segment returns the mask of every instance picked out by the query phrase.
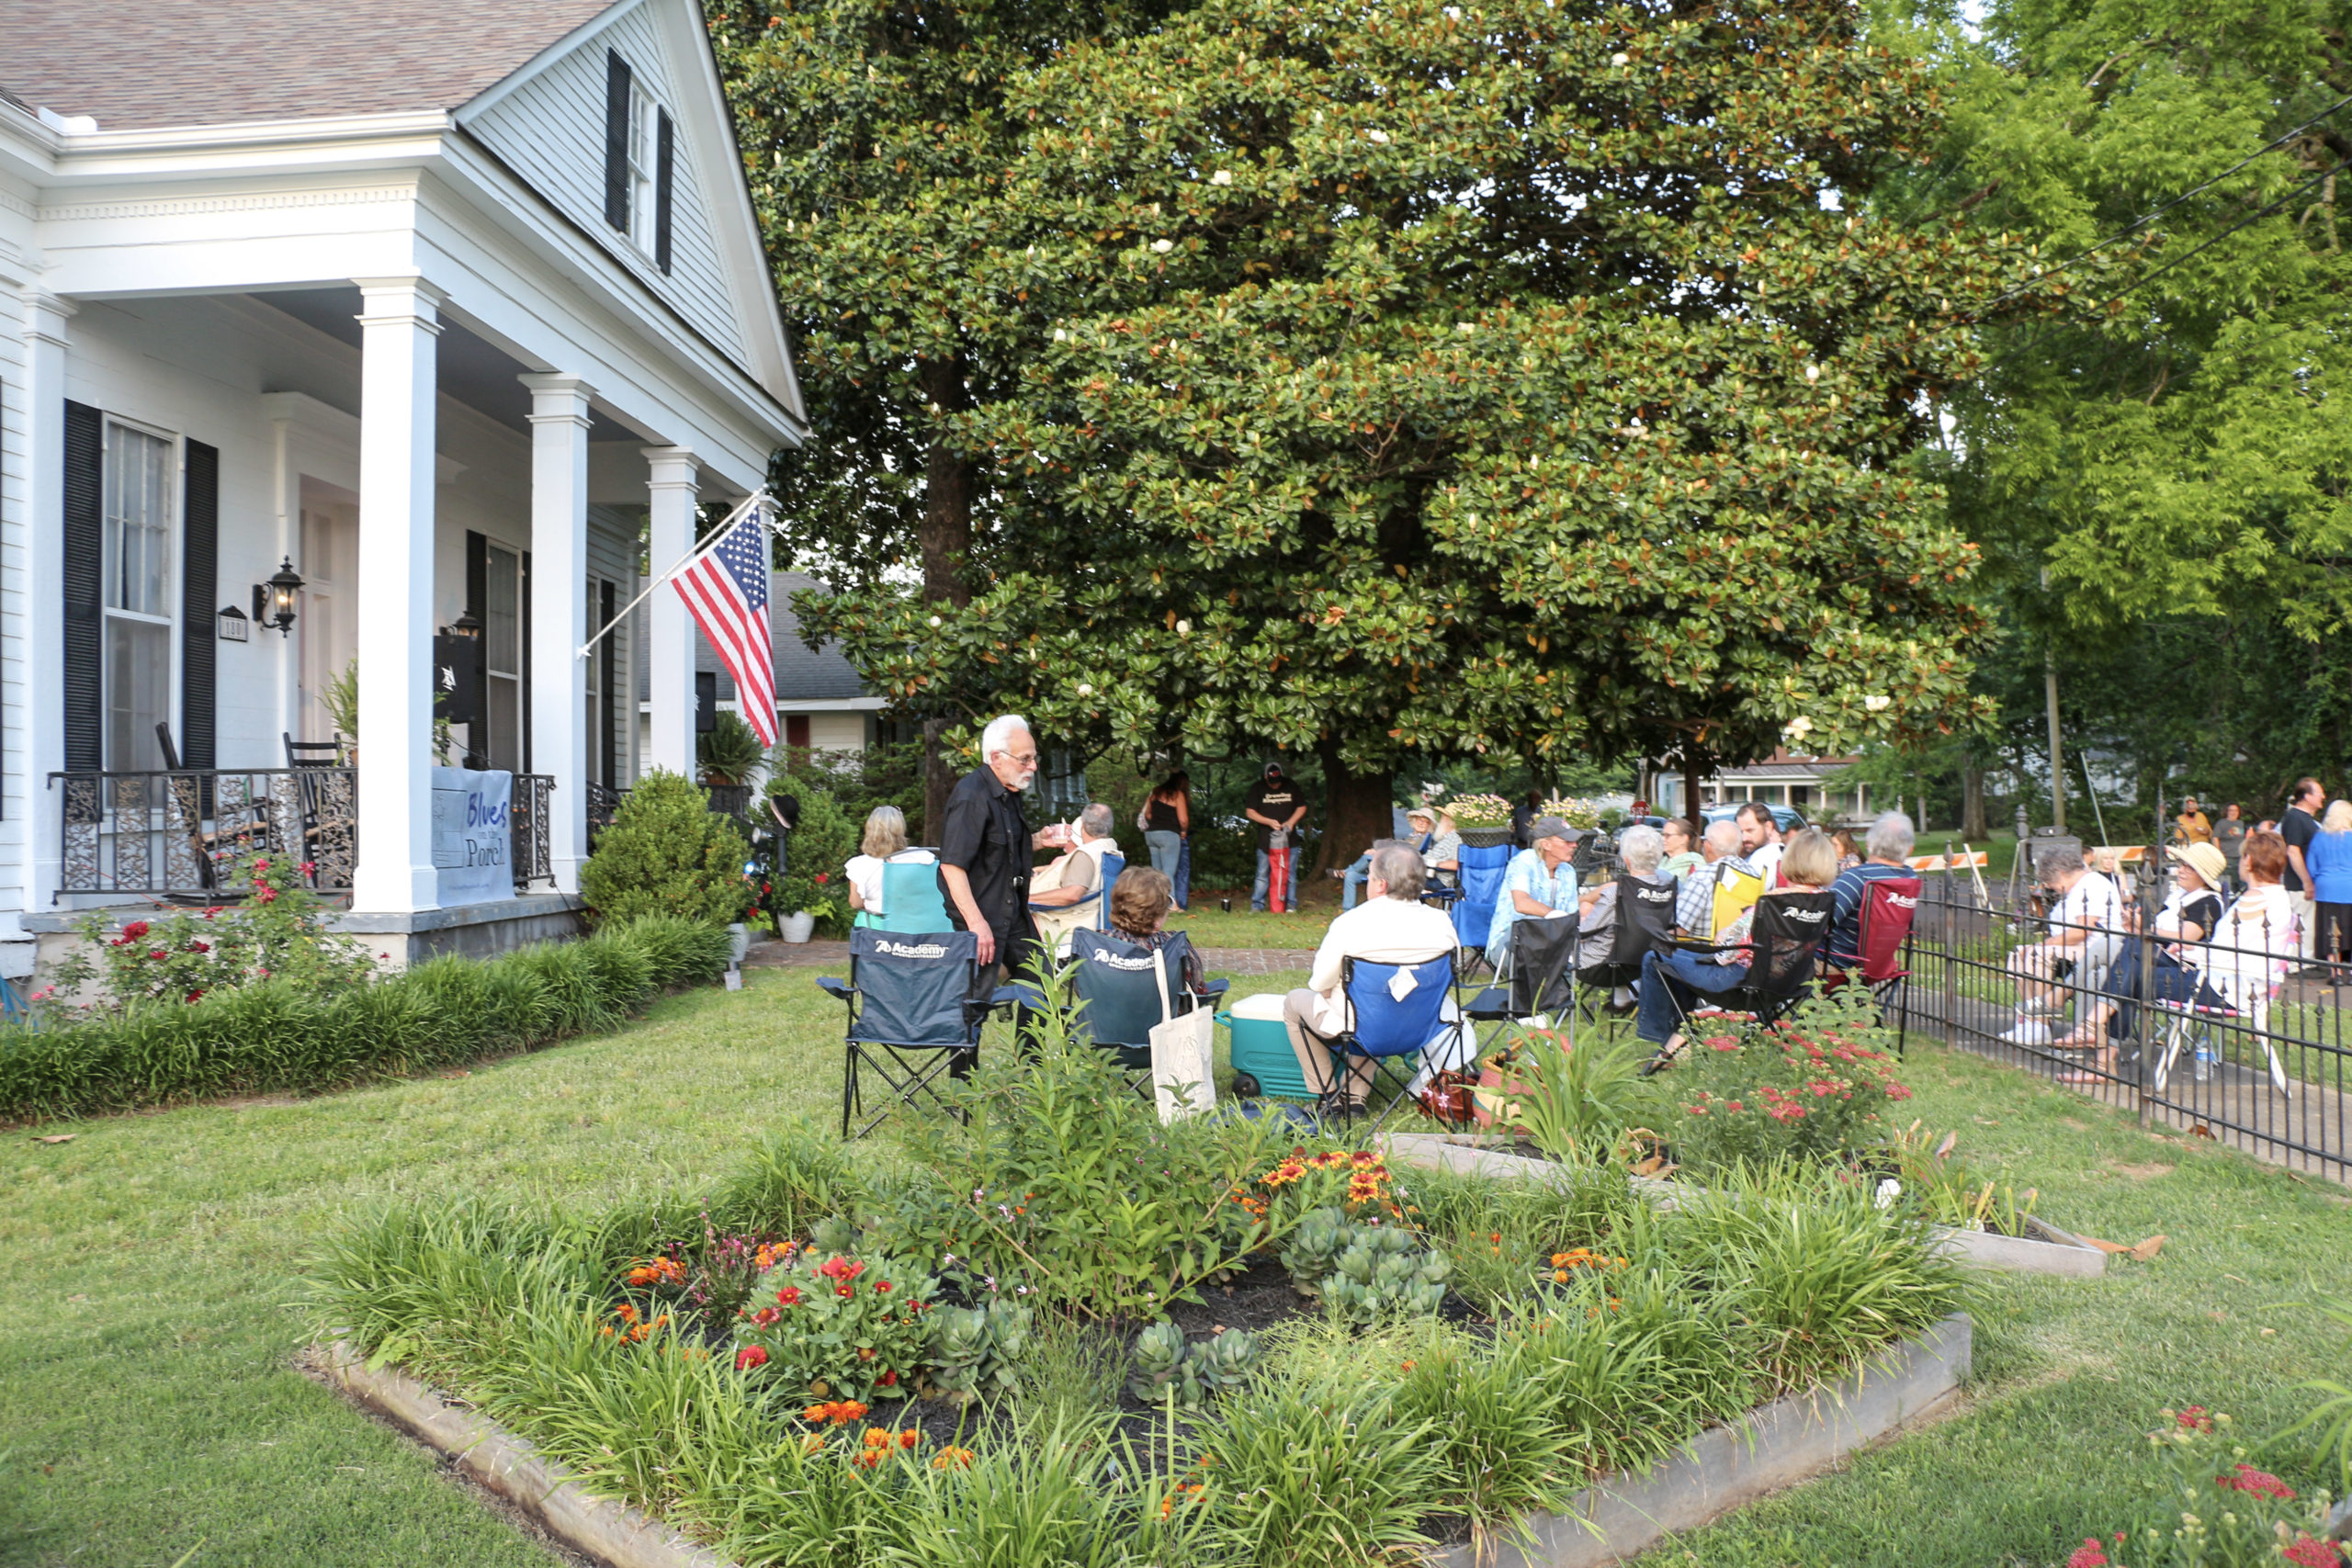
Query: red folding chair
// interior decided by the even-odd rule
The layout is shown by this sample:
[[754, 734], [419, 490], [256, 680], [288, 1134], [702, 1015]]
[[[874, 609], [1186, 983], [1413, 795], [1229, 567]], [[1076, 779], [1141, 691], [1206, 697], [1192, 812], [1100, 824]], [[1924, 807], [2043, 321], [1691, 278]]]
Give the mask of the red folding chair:
[[[1923, 888], [1917, 876], [1875, 879], [1867, 884], [1860, 918], [1860, 978], [1883, 1019], [1911, 974], [1906, 962], [1910, 938]], [[1824, 993], [1833, 993], [1849, 978], [1843, 969], [1825, 969]], [[1897, 1010], [1898, 1055], [1902, 1054], [1907, 1031], [1907, 1007]]]

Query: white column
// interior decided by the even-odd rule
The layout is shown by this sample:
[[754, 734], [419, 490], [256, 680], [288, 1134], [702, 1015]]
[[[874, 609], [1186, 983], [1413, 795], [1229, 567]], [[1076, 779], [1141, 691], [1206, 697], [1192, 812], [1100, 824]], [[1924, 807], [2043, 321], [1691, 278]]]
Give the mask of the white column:
[[[693, 778], [695, 774], [695, 712], [693, 624], [675, 587], [665, 584], [649, 599], [650, 747], [646, 763]], [[687, 554], [694, 541], [697, 478], [694, 454], [683, 446], [645, 448], [650, 466], [649, 565], [655, 578]]]
[[555, 776], [549, 826], [553, 875], [559, 892], [576, 893], [580, 865], [586, 857], [587, 731], [585, 715], [585, 663], [578, 650], [594, 630], [586, 616], [587, 471], [591, 389], [578, 376], [531, 372], [518, 378], [532, 392], [533, 674], [532, 736], [535, 766]]
[[22, 528], [24, 575], [21, 600], [13, 606], [15, 624], [22, 629], [23, 687], [10, 696], [27, 739], [7, 789], [11, 806], [22, 803], [22, 909], [28, 913], [50, 910], [61, 875], [60, 846], [61, 795], [49, 786], [48, 774], [64, 766], [62, 585], [65, 367], [68, 320], [75, 311], [71, 302], [33, 291], [24, 298], [25, 384], [23, 389], [28, 473]]
[[432, 630], [435, 590], [436, 335], [439, 292], [417, 277], [357, 280], [364, 299], [361, 407], [357, 626], [359, 680], [357, 857], [352, 908], [361, 912], [402, 912], [438, 907], [431, 828]]

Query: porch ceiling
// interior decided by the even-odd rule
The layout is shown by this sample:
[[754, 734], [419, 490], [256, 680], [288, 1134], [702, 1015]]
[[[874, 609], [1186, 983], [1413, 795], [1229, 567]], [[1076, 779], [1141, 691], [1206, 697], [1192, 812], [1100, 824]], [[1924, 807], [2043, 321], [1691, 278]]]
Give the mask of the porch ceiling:
[[[530, 394], [516, 377], [539, 367], [526, 366], [470, 330], [446, 311], [435, 344], [436, 374], [440, 391], [526, 436], [529, 434]], [[363, 341], [357, 318], [364, 301], [356, 287], [257, 292], [249, 296], [357, 352]], [[656, 444], [602, 408], [592, 406], [591, 442]]]

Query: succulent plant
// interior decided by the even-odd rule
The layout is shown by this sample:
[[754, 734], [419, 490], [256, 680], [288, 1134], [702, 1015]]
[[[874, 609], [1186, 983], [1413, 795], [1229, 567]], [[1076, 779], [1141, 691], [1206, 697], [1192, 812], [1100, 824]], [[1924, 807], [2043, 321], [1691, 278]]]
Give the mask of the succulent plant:
[[857, 1251], [857, 1231], [850, 1221], [837, 1214], [820, 1219], [814, 1227], [811, 1241], [820, 1253], [837, 1255]]
[[1311, 1297], [1320, 1296], [1322, 1281], [1331, 1275], [1341, 1254], [1348, 1248], [1355, 1228], [1338, 1207], [1328, 1207], [1310, 1212], [1303, 1217], [1280, 1258], [1296, 1290]]
[[942, 1307], [932, 1319], [931, 1379], [940, 1393], [962, 1402], [978, 1395], [1010, 1392], [1018, 1384], [1017, 1366], [1028, 1351], [1033, 1315], [1030, 1309], [999, 1299], [978, 1308]]
[[1210, 1340], [1193, 1348], [1189, 1358], [1199, 1366], [1200, 1379], [1205, 1387], [1219, 1392], [1239, 1386], [1256, 1368], [1262, 1349], [1257, 1337], [1245, 1331], [1227, 1328]]
[[1197, 1411], [1224, 1391], [1239, 1385], [1255, 1370], [1261, 1349], [1254, 1335], [1228, 1328], [1211, 1340], [1189, 1347], [1176, 1325], [1162, 1320], [1144, 1331], [1136, 1343], [1136, 1371], [1128, 1387], [1138, 1400], [1156, 1404], [1172, 1395], [1178, 1406], [1188, 1411]]
[[1406, 1227], [1353, 1224], [1336, 1209], [1316, 1211], [1304, 1220], [1282, 1258], [1296, 1290], [1323, 1301], [1351, 1321], [1368, 1322], [1388, 1314], [1434, 1314], [1443, 1301], [1451, 1262], [1443, 1254], [1428, 1248]]

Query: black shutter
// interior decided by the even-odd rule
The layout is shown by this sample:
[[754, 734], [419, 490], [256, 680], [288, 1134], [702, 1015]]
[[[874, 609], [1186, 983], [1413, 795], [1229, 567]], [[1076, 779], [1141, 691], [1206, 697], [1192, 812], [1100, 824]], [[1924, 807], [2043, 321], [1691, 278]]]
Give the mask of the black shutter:
[[[597, 649], [601, 663], [599, 688], [600, 692], [598, 778], [609, 787], [617, 781], [615, 714], [617, 705], [617, 633], [606, 634]], [[616, 604], [616, 586], [608, 581], [601, 583], [599, 628], [610, 626], [615, 618]]]
[[695, 728], [697, 734], [710, 733], [715, 728], [718, 698], [718, 675], [716, 671], [697, 671], [694, 677], [696, 705]]
[[488, 768], [487, 730], [487, 541], [484, 535], [469, 529], [465, 536], [465, 612], [475, 622], [479, 653], [472, 665], [471, 680], [474, 689], [471, 711], [483, 717], [483, 722], [469, 724], [465, 762], [469, 767]]
[[665, 274], [671, 271], [672, 243], [672, 203], [673, 154], [673, 120], [665, 110], [659, 115], [656, 163], [656, 204], [654, 256], [659, 268]]
[[219, 454], [217, 448], [192, 440], [186, 442], [183, 514], [182, 696], [179, 748], [184, 767], [205, 771], [216, 767], [215, 680]]
[[629, 224], [628, 135], [632, 79], [630, 68], [616, 52], [608, 50], [607, 103], [605, 181], [605, 217], [609, 225], [627, 233]]
[[96, 771], [103, 767], [102, 602], [103, 552], [103, 414], [96, 409], [67, 400], [64, 423], [63, 525], [64, 765], [70, 771]]

